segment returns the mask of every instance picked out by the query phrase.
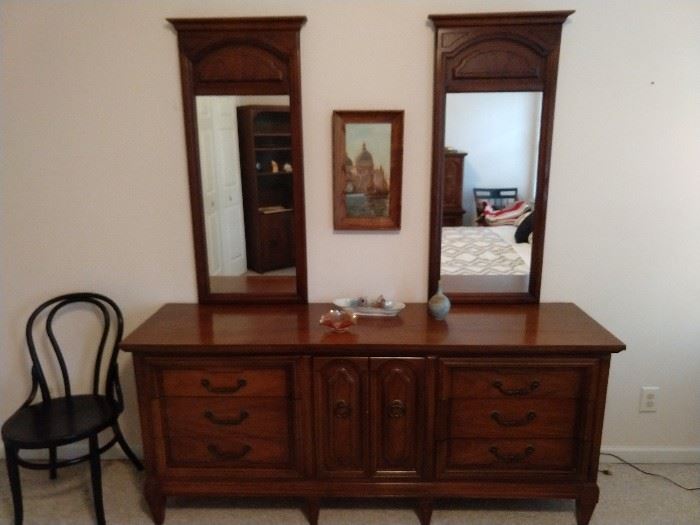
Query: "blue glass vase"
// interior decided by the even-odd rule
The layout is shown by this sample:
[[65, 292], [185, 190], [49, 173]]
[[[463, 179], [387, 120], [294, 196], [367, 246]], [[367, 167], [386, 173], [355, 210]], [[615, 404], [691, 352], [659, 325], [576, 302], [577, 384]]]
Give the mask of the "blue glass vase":
[[441, 283], [439, 280], [437, 292], [429, 299], [428, 308], [433, 317], [439, 320], [444, 320], [450, 310], [451, 304], [447, 296], [444, 295], [442, 291]]

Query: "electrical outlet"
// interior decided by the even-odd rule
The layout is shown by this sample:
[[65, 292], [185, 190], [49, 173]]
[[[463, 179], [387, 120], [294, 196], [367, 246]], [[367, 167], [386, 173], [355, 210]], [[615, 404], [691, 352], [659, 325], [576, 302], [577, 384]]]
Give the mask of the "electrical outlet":
[[641, 388], [640, 402], [639, 407], [639, 412], [657, 412], [657, 401], [659, 390], [659, 386], [645, 386]]

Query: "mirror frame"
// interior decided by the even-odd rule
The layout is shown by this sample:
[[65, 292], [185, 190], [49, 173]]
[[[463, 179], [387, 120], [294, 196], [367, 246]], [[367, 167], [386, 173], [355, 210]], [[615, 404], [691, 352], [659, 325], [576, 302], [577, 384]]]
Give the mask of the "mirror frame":
[[542, 91], [542, 107], [538, 156], [532, 251], [528, 292], [495, 292], [453, 293], [443, 290], [453, 303], [524, 303], [539, 302], [540, 293], [554, 109], [561, 32], [563, 23], [574, 11], [564, 11], [439, 15], [428, 15], [435, 28], [433, 139], [429, 259], [428, 298], [436, 292], [440, 274], [444, 155], [446, 93]]
[[[182, 93], [197, 284], [199, 303], [307, 303], [307, 281], [303, 169], [299, 35], [307, 17], [256, 17], [252, 18], [205, 18], [167, 19], [177, 32], [178, 40]], [[296, 291], [291, 292], [275, 287], [275, 280], [255, 277], [259, 282], [238, 292], [217, 293], [211, 291], [207, 257], [196, 111], [196, 95], [285, 95], [289, 96], [292, 157], [292, 164], [295, 168], [293, 185], [296, 285]]]

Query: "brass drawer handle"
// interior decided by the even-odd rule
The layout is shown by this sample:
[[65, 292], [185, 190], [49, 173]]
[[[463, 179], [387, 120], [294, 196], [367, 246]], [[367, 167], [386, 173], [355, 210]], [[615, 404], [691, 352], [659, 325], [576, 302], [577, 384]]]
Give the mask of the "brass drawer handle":
[[240, 425], [243, 421], [249, 417], [249, 413], [245, 410], [241, 411], [238, 417], [230, 418], [218, 418], [210, 411], [208, 410], [204, 412], [204, 417], [213, 423], [219, 425], [232, 425], [230, 426]]
[[249, 445], [244, 444], [240, 451], [236, 452], [228, 452], [220, 451], [217, 446], [213, 444], [207, 445], [207, 449], [212, 456], [223, 459], [232, 460], [236, 460], [241, 459], [249, 453], [252, 449]]
[[530, 445], [526, 448], [522, 454], [501, 454], [497, 446], [493, 446], [489, 448], [489, 452], [499, 461], [507, 463], [511, 463], [522, 462], [534, 452], [534, 447]]
[[400, 400], [393, 400], [389, 406], [388, 414], [390, 418], [400, 418], [406, 415], [406, 407], [404, 402]]
[[517, 420], [507, 420], [503, 419], [502, 415], [497, 411], [493, 411], [491, 414], [491, 418], [498, 424], [504, 427], [517, 427], [524, 426], [534, 421], [536, 417], [536, 413], [533, 411], [529, 411], [524, 418]]
[[527, 395], [535, 391], [540, 385], [539, 381], [535, 380], [530, 383], [527, 387], [519, 389], [509, 389], [503, 388], [503, 385], [501, 381], [496, 381], [492, 383], [492, 386], [497, 389], [503, 394], [509, 396], [522, 396]]
[[208, 392], [212, 393], [221, 394], [228, 394], [235, 393], [247, 385], [247, 381], [244, 379], [239, 379], [235, 385], [231, 387], [214, 387], [208, 379], [201, 379], [201, 386], [205, 388]]
[[352, 407], [344, 400], [340, 400], [335, 403], [333, 412], [335, 417], [342, 419], [349, 418], [352, 413]]

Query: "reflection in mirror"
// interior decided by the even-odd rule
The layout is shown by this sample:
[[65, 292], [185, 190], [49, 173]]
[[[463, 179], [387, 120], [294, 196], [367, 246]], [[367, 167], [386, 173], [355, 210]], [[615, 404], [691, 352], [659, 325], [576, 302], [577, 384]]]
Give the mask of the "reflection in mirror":
[[197, 126], [209, 286], [211, 293], [226, 293], [246, 289], [250, 277], [264, 277], [267, 284], [277, 282], [279, 287], [285, 286], [294, 291], [295, 257], [292, 178], [291, 133], [289, 114], [289, 96], [196, 96]]
[[528, 290], [531, 258], [532, 232], [535, 204], [542, 97], [542, 92], [471, 92], [467, 93], [447, 93], [445, 103], [445, 127], [444, 192], [441, 241], [440, 276], [444, 292], [474, 293], [498, 291], [524, 293]]

